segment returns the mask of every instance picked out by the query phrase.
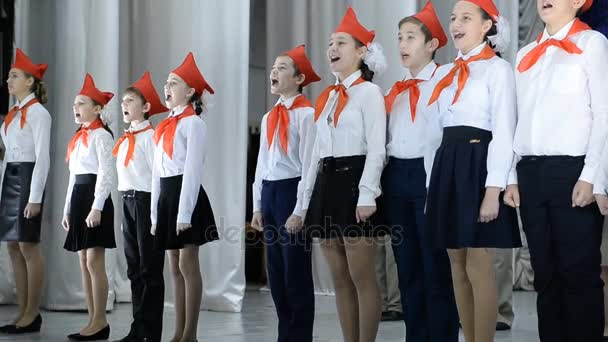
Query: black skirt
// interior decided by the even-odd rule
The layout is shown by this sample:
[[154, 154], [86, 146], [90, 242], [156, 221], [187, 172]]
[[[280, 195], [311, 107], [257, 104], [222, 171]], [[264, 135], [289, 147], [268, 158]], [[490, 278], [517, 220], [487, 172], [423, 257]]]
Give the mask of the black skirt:
[[516, 210], [504, 204], [502, 192], [499, 198], [499, 213], [497, 219], [487, 223], [478, 222], [480, 207], [485, 194], [485, 184], [487, 176], [487, 157], [489, 144], [492, 139], [492, 132], [468, 126], [445, 127], [441, 145], [436, 153], [431, 174], [427, 205], [427, 227], [437, 248], [457, 249], [464, 248], [514, 248], [521, 247], [521, 243]]
[[307, 236], [320, 238], [355, 237], [372, 237], [384, 235], [389, 230], [383, 225], [379, 225], [377, 213], [373, 215], [365, 222], [356, 223], [356, 210], [359, 197], [359, 186], [365, 163], [366, 155], [343, 157], [328, 157], [320, 160], [315, 183], [305, 220], [305, 224]]
[[86, 223], [86, 219], [90, 212], [95, 198], [94, 194], [97, 175], [93, 174], [76, 175], [74, 187], [72, 191], [69, 212], [69, 228], [64, 245], [64, 249], [73, 252], [96, 247], [109, 248], [116, 248], [114, 229], [114, 209], [112, 200], [110, 195], [106, 200], [101, 215], [101, 222], [99, 226], [91, 228], [87, 227]]
[[0, 203], [0, 239], [3, 241], [12, 241], [36, 243], [40, 242], [40, 236], [42, 216], [42, 212], [37, 216], [31, 219], [24, 218], [24, 211], [29, 201], [31, 181], [35, 163], [31, 162], [23, 162], [21, 163], [7, 163], [3, 179]]
[[154, 237], [154, 249], [167, 250], [183, 249], [186, 245], [196, 245], [200, 246], [208, 242], [214, 241], [219, 239], [218, 231], [216, 226], [213, 212], [208, 197], [202, 186], [200, 188], [197, 201], [192, 216], [191, 221], [192, 227], [184, 231], [177, 235], [176, 230], [180, 196], [182, 185], [182, 175], [172, 177], [160, 178], [160, 190], [157, 209], [157, 225]]

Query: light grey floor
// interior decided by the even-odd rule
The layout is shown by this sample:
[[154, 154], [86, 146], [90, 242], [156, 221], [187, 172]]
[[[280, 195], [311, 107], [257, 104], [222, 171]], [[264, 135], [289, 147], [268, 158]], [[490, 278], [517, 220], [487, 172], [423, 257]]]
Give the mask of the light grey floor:
[[[273, 302], [268, 292], [248, 291], [245, 299], [243, 312], [239, 314], [210, 312], [206, 311], [201, 312], [198, 331], [199, 341], [228, 342], [269, 342], [276, 341], [276, 323]], [[4, 335], [0, 335], [0, 341], [17, 341], [21, 342], [40, 341], [50, 342], [66, 341], [66, 335], [77, 331], [86, 320], [86, 313], [43, 312], [44, 325], [40, 334], [19, 337]], [[537, 342], [536, 324], [535, 295], [531, 293], [516, 292], [514, 298], [516, 320], [512, 331], [498, 333], [495, 342]], [[316, 296], [315, 341], [324, 342], [336, 342], [341, 341], [340, 329], [336, 314], [333, 297]], [[130, 304], [121, 304], [108, 316], [112, 331], [110, 339], [118, 339], [128, 332], [131, 312]], [[381, 323], [377, 341], [388, 342], [404, 342], [404, 324], [400, 322], [394, 323]], [[172, 309], [166, 308], [165, 316], [163, 340], [171, 338], [174, 318]], [[0, 306], [0, 324], [10, 320], [16, 308], [12, 306]]]

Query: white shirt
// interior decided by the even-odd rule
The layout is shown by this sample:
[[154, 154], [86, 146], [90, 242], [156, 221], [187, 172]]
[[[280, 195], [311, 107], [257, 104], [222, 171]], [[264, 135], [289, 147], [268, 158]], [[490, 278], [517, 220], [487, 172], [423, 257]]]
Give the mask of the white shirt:
[[115, 159], [112, 154], [114, 142], [112, 136], [104, 127], [90, 130], [88, 136], [88, 147], [84, 145], [82, 137], [78, 140], [70, 156], [69, 163], [70, 176], [69, 180], [64, 209], [64, 214], [69, 214], [71, 196], [75, 181], [76, 175], [87, 174], [97, 174], [95, 187], [94, 200], [91, 208], [102, 211], [106, 200], [115, 186], [116, 182], [115, 166], [114, 168]]
[[423, 158], [425, 154], [426, 136], [426, 126], [428, 118], [424, 115], [427, 104], [434, 88], [434, 83], [429, 81], [437, 68], [436, 63], [432, 61], [422, 69], [417, 77], [413, 77], [408, 69], [404, 80], [416, 79], [424, 80], [417, 85], [420, 91], [420, 96], [417, 103], [415, 119], [413, 123], [411, 118], [410, 97], [411, 89], [400, 94], [396, 97], [392, 107], [391, 112], [388, 116], [387, 156], [403, 159]]
[[[261, 200], [262, 180], [271, 181], [302, 177], [297, 187], [297, 200], [293, 215], [303, 216], [302, 204], [306, 181], [302, 176], [304, 170], [309, 170], [314, 142], [314, 108], [308, 107], [289, 109], [288, 146], [287, 154], [282, 150], [279, 140], [279, 124], [275, 132], [273, 140], [269, 150], [267, 135], [267, 122], [269, 113], [265, 114], [261, 124], [260, 145], [253, 187], [253, 212], [261, 211], [262, 204]], [[275, 105], [283, 104], [287, 109], [291, 106], [297, 97], [303, 95], [298, 95], [284, 101], [280, 100]]]
[[[0, 136], [4, 144], [6, 150], [3, 164], [9, 163], [30, 162], [35, 162], [30, 187], [29, 203], [41, 203], [50, 166], [50, 158], [49, 151], [50, 147], [51, 125], [51, 117], [49, 113], [43, 105], [39, 103], [35, 103], [27, 108], [27, 113], [26, 122], [22, 130], [21, 125], [21, 111], [18, 111], [14, 117], [5, 134], [5, 127], [4, 122], [0, 127]], [[21, 108], [28, 102], [36, 96], [32, 93], [15, 105]]]
[[[173, 145], [173, 159], [169, 158], [163, 148], [164, 135], [155, 147], [154, 152], [154, 162], [152, 171], [151, 220], [152, 224], [157, 224], [157, 209], [160, 187], [160, 178], [183, 175], [179, 204], [177, 222], [190, 224], [192, 215], [197, 202], [200, 189], [202, 182], [205, 153], [207, 128], [205, 122], [197, 115], [192, 115], [179, 120], [176, 127]], [[173, 109], [169, 116], [177, 116], [185, 110], [186, 106]]]
[[303, 209], [307, 211], [316, 178], [318, 162], [321, 158], [366, 155], [366, 159], [362, 176], [359, 185], [359, 191], [358, 206], [376, 206], [376, 198], [381, 195], [380, 179], [384, 166], [386, 151], [386, 115], [384, 99], [380, 87], [370, 82], [366, 82], [350, 87], [361, 75], [362, 71], [358, 70], [342, 82], [349, 97], [348, 101], [340, 115], [338, 126], [334, 127], [333, 119], [338, 97], [337, 91], [332, 91], [324, 108], [316, 124], [316, 136], [309, 170], [306, 175], [307, 180], [303, 204]]
[[[532, 68], [523, 73], [515, 71], [516, 76], [518, 103], [518, 122], [514, 143], [514, 151], [519, 156], [535, 155], [585, 156], [585, 164], [579, 179], [593, 184], [608, 129], [608, 42], [602, 34], [596, 31], [588, 30], [574, 35], [568, 38], [582, 50], [583, 54], [569, 54], [561, 49], [550, 46], [545, 53]], [[541, 43], [550, 38], [564, 39], [575, 21], [572, 21], [551, 37], [545, 29], [541, 39]], [[536, 40], [520, 50], [517, 57], [517, 64], [538, 44]]]
[[[124, 164], [129, 146], [129, 140], [125, 139], [121, 144], [118, 150], [116, 161], [116, 165], [118, 177], [118, 191], [124, 191], [133, 190], [145, 192], [151, 192], [152, 172], [155, 145], [153, 140], [154, 130], [145, 130], [134, 135], [135, 141], [135, 146], [132, 158], [126, 168]], [[151, 124], [147, 119], [137, 124], [132, 123], [127, 132], [133, 132], [141, 130], [149, 126]]]
[[[428, 109], [436, 112], [435, 117], [440, 121], [436, 124], [441, 128], [457, 126], [465, 126], [474, 127], [492, 132], [492, 140], [488, 146], [486, 187], [497, 187], [505, 189], [512, 169], [514, 155], [513, 150], [513, 138], [517, 121], [515, 83], [512, 66], [502, 58], [496, 56], [490, 59], [476, 61], [468, 64], [470, 75], [456, 103], [452, 104], [458, 85], [458, 72], [452, 84], [444, 89], [437, 101]], [[454, 62], [438, 68], [434, 78], [434, 83], [439, 82], [454, 66]], [[486, 47], [485, 42], [466, 55], [459, 52], [457, 57], [466, 60], [479, 54]], [[426, 170], [429, 175], [432, 168]]]

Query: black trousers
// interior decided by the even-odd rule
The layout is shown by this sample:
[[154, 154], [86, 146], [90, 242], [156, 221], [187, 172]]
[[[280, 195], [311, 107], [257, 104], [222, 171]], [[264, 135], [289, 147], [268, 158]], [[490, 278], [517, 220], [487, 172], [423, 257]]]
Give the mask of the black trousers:
[[535, 274], [534, 286], [538, 293], [537, 304], [540, 341], [545, 342], [601, 342], [604, 323], [602, 281], [600, 277], [601, 254], [600, 249], [603, 219], [595, 203], [582, 208], [572, 206], [572, 192], [584, 165], [584, 157], [552, 156], [535, 157], [529, 156], [522, 159], [517, 165], [521, 202], [521, 215], [531, 255], [532, 266]]
[[146, 338], [155, 341], [161, 341], [164, 300], [164, 281], [163, 277], [164, 251], [154, 249], [153, 237], [150, 232], [151, 227], [150, 214], [151, 193], [130, 191], [123, 194], [123, 216], [122, 220], [125, 252], [128, 269], [128, 276], [131, 282], [133, 316], [133, 320], [129, 334], [139, 340]]

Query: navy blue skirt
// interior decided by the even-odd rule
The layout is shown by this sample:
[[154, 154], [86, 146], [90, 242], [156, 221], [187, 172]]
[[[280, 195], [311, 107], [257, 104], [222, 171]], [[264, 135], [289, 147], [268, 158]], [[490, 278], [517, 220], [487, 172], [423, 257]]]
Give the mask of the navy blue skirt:
[[445, 127], [441, 145], [436, 153], [431, 174], [427, 204], [427, 228], [432, 237], [435, 247], [449, 249], [474, 248], [514, 248], [521, 247], [521, 243], [516, 210], [504, 204], [502, 192], [499, 198], [499, 213], [497, 219], [487, 223], [478, 222], [481, 204], [485, 194], [485, 184], [487, 176], [487, 162], [488, 146], [493, 137], [491, 132], [473, 127], [465, 126]]

